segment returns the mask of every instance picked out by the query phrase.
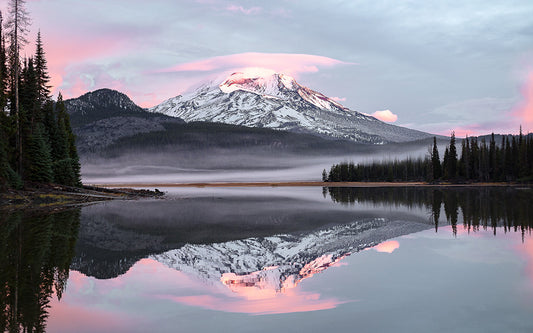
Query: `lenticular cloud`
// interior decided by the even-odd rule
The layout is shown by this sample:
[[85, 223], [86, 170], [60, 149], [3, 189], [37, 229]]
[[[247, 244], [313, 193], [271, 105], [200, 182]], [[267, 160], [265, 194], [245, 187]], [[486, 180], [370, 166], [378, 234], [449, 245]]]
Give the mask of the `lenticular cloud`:
[[215, 57], [177, 65], [161, 72], [205, 72], [234, 70], [249, 67], [257, 67], [268, 68], [280, 73], [294, 75], [301, 73], [317, 72], [322, 67], [331, 67], [341, 65], [353, 65], [354, 63], [345, 62], [339, 60], [321, 56], [304, 54], [263, 53], [262, 53], [243, 53], [230, 55]]

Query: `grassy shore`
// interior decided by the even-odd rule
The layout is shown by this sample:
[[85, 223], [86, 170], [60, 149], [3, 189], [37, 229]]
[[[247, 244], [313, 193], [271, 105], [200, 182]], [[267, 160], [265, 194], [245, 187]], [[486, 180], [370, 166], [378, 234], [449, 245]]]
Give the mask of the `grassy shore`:
[[124, 200], [130, 200], [145, 197], [156, 197], [164, 194], [158, 191], [144, 190], [137, 190], [130, 187], [126, 188], [117, 188], [111, 189], [92, 186], [84, 186], [80, 188], [51, 184], [34, 184], [27, 184], [24, 189], [18, 190], [9, 189], [0, 193], [0, 210], [25, 209], [31, 209], [52, 208], [81, 205], [93, 202], [121, 199]]

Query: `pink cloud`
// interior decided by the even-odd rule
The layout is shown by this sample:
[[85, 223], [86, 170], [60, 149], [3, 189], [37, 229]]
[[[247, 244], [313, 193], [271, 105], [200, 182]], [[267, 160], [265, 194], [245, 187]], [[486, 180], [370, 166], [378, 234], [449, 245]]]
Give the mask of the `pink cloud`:
[[168, 69], [159, 72], [191, 72], [198, 71], [202, 72], [213, 71], [223, 71], [236, 70], [248, 67], [259, 67], [268, 68], [275, 71], [291, 75], [295, 75], [299, 73], [304, 73], [317, 72], [320, 67], [331, 67], [341, 65], [352, 65], [354, 64], [322, 56], [303, 54], [264, 53], [259, 53], [252, 52], [215, 57], [202, 60], [177, 65]]
[[253, 314], [257, 315], [268, 314], [276, 314], [313, 311], [331, 309], [345, 302], [332, 299], [321, 299], [320, 294], [315, 293], [291, 292], [284, 294], [278, 294], [277, 297], [272, 297], [256, 299], [242, 299], [238, 297], [223, 298], [212, 295], [206, 295], [184, 296], [179, 297], [171, 296], [160, 297], [191, 306], [201, 307], [207, 309], [228, 312], [233, 312]]
[[242, 6], [241, 6], [233, 5], [233, 4], [226, 7], [226, 10], [233, 12], [241, 13], [247, 15], [252, 15], [260, 13], [262, 10], [262, 8], [261, 7], [257, 7], [245, 8]]
[[342, 97], [331, 97], [329, 98], [337, 102], [345, 102], [346, 100], [346, 98], [344, 97], [340, 98]]
[[391, 241], [387, 241], [379, 244], [372, 248], [378, 252], [387, 253], [391, 253], [393, 252], [400, 247], [400, 245], [398, 241], [395, 240]]
[[520, 104], [515, 107], [512, 113], [520, 122], [523, 128], [524, 132], [533, 132], [533, 71], [531, 71], [528, 76], [526, 83], [522, 87], [521, 91], [523, 99]]
[[393, 122], [397, 121], [398, 117], [395, 113], [394, 115], [390, 110], [385, 110], [381, 111], [377, 111], [370, 115], [382, 121], [387, 122]]

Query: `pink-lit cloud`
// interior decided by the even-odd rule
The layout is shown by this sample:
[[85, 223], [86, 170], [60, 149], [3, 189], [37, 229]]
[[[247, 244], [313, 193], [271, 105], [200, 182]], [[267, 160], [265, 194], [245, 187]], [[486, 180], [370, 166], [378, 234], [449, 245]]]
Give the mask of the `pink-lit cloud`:
[[243, 299], [235, 297], [230, 298], [220, 297], [217, 295], [205, 295], [183, 296], [179, 297], [167, 296], [163, 298], [180, 303], [212, 310], [243, 313], [259, 315], [315, 311], [321, 310], [332, 309], [340, 304], [347, 303], [334, 299], [321, 299], [321, 295], [316, 293], [296, 292], [292, 290], [284, 294], [278, 294], [277, 297], [273, 297], [254, 299]]
[[[94, 332], [114, 331], [116, 332], [123, 331], [125, 326], [131, 325], [132, 318], [127, 318], [118, 314], [99, 309], [89, 308], [82, 305], [73, 304], [63, 301], [61, 302], [53, 298], [50, 305], [49, 316], [47, 323], [47, 331], [54, 332], [76, 332], [85, 331], [89, 327]], [[84, 328], [82, 331], [80, 327]]]
[[262, 8], [260, 7], [256, 7], [256, 6], [248, 8], [244, 8], [243, 6], [231, 4], [232, 5], [227, 6], [226, 9], [227, 10], [231, 12], [241, 13], [247, 15], [252, 15], [259, 14], [262, 10]]
[[528, 76], [526, 82], [523, 86], [521, 90], [522, 97], [522, 101], [515, 107], [512, 113], [514, 117], [516, 117], [522, 126], [525, 133], [526, 132], [533, 132], [533, 71], [531, 71]]
[[518, 251], [522, 254], [526, 261], [526, 273], [530, 280], [533, 285], [533, 239], [529, 238], [526, 238], [522, 244], [516, 247]]
[[210, 58], [192, 62], [177, 65], [160, 72], [207, 72], [236, 70], [248, 67], [259, 67], [271, 69], [277, 72], [288, 74], [294, 76], [300, 73], [318, 72], [320, 67], [330, 67], [342, 65], [353, 65], [353, 63], [346, 62], [322, 56], [305, 54], [266, 53], [262, 53], [250, 52]]
[[384, 110], [382, 111], [377, 111], [371, 114], [374, 117], [382, 121], [387, 122], [396, 122], [398, 118], [398, 116], [390, 111], [391, 110]]
[[398, 241], [394, 240], [392, 241], [387, 241], [379, 244], [373, 247], [374, 250], [378, 252], [385, 253], [391, 253], [393, 252], [400, 247], [400, 245]]
[[344, 97], [331, 97], [329, 98], [337, 102], [345, 102], [347, 99]]

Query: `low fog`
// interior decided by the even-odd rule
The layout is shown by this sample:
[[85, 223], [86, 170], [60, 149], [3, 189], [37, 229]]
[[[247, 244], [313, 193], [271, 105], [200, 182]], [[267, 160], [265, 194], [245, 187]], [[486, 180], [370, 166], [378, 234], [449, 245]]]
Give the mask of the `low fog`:
[[[309, 155], [283, 152], [281, 153], [264, 151], [260, 153], [218, 149], [214, 150], [186, 151], [169, 149], [157, 152], [129, 152], [116, 156], [106, 158], [94, 156], [82, 158], [82, 176], [84, 184], [162, 184], [208, 182], [276, 182], [299, 181], [320, 181], [323, 169], [328, 170], [334, 164], [346, 162], [362, 163], [385, 160], [423, 157], [428, 154], [429, 144], [425, 142], [409, 144], [378, 146], [361, 146], [360, 152], [352, 152], [345, 154], [323, 154]], [[439, 146], [442, 155], [445, 143]]]

